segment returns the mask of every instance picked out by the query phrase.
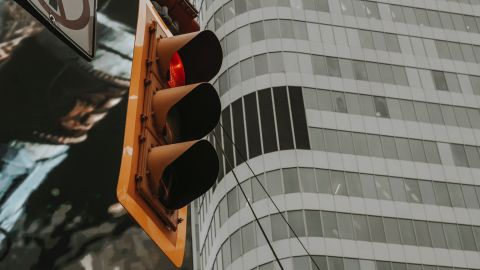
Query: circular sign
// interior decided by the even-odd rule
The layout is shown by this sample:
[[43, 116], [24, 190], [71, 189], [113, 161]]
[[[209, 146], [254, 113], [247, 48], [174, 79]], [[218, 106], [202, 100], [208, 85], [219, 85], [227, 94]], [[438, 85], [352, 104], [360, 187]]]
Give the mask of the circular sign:
[[81, 15], [78, 18], [72, 19], [67, 18], [64, 7], [63, 0], [57, 0], [58, 5], [58, 9], [59, 15], [56, 10], [53, 10], [51, 6], [44, 1], [46, 0], [37, 0], [40, 4], [50, 15], [55, 20], [51, 20], [57, 22], [66, 27], [73, 30], [79, 30], [83, 28], [88, 25], [90, 18], [90, 9], [89, 0], [82, 0], [82, 4], [83, 6]]

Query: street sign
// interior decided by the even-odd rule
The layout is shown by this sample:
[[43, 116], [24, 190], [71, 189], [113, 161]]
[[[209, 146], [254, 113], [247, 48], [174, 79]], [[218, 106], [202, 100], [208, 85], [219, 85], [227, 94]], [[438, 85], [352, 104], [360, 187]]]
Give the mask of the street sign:
[[19, 4], [58, 37], [88, 60], [93, 59], [95, 52], [95, 36], [96, 14], [96, 4], [97, 0], [14, 0]]

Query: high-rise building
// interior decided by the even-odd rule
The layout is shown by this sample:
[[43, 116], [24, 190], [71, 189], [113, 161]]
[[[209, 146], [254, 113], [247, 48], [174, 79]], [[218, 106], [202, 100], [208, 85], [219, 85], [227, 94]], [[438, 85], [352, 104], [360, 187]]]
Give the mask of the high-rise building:
[[[217, 146], [221, 159], [219, 183], [192, 206], [195, 263], [195, 269], [277, 269], [274, 257], [235, 180], [229, 161], [285, 269], [307, 270], [316, 268], [244, 162], [243, 156], [322, 270], [427, 270], [480, 269], [480, 0], [474, 0], [215, 0], [197, 1], [202, 27], [214, 31], [221, 41], [224, 52], [223, 67], [214, 82], [220, 93], [222, 104], [221, 126], [216, 128], [217, 137], [210, 138]], [[238, 152], [228, 139], [230, 135], [235, 142]]]

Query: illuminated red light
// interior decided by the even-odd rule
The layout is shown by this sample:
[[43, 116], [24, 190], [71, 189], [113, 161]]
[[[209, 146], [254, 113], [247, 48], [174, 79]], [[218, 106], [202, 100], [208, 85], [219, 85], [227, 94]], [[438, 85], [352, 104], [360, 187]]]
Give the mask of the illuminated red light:
[[179, 52], [175, 52], [172, 57], [170, 61], [170, 77], [168, 83], [169, 87], [175, 87], [184, 86], [185, 84], [185, 73], [183, 63], [178, 53]]

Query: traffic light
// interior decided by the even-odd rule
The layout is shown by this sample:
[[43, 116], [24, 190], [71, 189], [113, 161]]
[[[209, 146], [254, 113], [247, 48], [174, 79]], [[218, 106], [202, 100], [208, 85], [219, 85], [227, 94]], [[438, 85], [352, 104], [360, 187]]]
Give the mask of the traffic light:
[[149, 0], [140, 0], [127, 114], [122, 160], [117, 191], [119, 201], [150, 237], [176, 266], [180, 266], [183, 260], [186, 238], [187, 207], [189, 203], [207, 191], [214, 183], [218, 174], [218, 159], [214, 147], [207, 141], [202, 139], [218, 124], [221, 108], [219, 96], [213, 86], [206, 82], [212, 79], [219, 71], [222, 61], [222, 51], [219, 41], [211, 31], [194, 32], [176, 36], [172, 35], [157, 13]]

